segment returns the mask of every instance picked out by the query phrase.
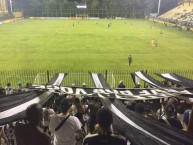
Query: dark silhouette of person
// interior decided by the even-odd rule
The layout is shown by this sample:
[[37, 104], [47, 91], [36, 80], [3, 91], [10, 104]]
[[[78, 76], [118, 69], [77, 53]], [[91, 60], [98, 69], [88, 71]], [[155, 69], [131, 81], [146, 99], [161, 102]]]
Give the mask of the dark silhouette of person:
[[26, 116], [27, 122], [26, 124], [22, 123], [20, 123], [16, 124], [15, 131], [16, 138], [17, 144], [18, 145], [51, 145], [51, 139], [49, 135], [45, 133], [41, 130], [40, 126], [43, 116], [43, 110], [40, 104], [33, 104], [29, 106], [26, 111]]
[[112, 113], [108, 108], [104, 107], [100, 109], [97, 114], [97, 120], [98, 126], [99, 128], [97, 133], [95, 134], [90, 134], [86, 136], [83, 142], [83, 145], [126, 145], [127, 143], [126, 138], [120, 135], [116, 135], [112, 133], [112, 129], [113, 117]]
[[118, 86], [118, 88], [125, 88], [125, 86], [122, 80], [121, 80]]

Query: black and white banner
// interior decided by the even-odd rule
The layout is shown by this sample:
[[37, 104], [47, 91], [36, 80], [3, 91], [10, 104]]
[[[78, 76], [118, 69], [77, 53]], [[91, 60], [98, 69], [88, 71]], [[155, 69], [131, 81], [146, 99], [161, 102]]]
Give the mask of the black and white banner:
[[60, 86], [63, 80], [67, 75], [67, 73], [56, 73], [52, 78], [46, 85], [49, 85]]
[[133, 76], [135, 76], [148, 83], [153, 86], [157, 88], [164, 88], [165, 86], [158, 81], [153, 78], [143, 71], [137, 71], [139, 72], [134, 72], [130, 74]]
[[49, 91], [41, 91], [35, 90], [37, 91], [30, 91], [22, 93], [8, 95], [0, 97], [0, 125], [2, 125], [6, 123], [11, 122], [25, 118], [25, 111], [28, 106], [32, 104], [37, 103], [43, 104], [51, 97], [53, 93]]
[[172, 128], [162, 124], [156, 121], [145, 118], [128, 109], [119, 99], [114, 99], [110, 100], [107, 95], [103, 94], [98, 94], [98, 95], [101, 99], [103, 106], [108, 107], [113, 113], [113, 125], [114, 129], [119, 131], [123, 133], [126, 138], [130, 141], [132, 145], [193, 145], [193, 140], [192, 136], [188, 134], [183, 131]]
[[104, 77], [101, 73], [97, 74], [98, 73], [91, 73], [91, 76], [93, 80], [95, 87], [98, 88], [110, 89], [111, 88], [107, 82]]
[[[91, 76], [96, 87], [97, 88], [92, 88], [72, 87], [62, 87], [55, 85], [33, 85], [34, 90], [35, 89], [39, 89], [48, 90], [53, 92], [57, 92], [65, 94], [83, 95], [87, 95], [92, 96], [92, 95], [97, 93], [104, 94], [109, 94], [109, 98], [110, 97], [114, 96], [119, 99], [132, 100], [146, 100], [163, 98], [168, 97], [175, 97], [179, 96], [186, 97], [188, 98], [190, 102], [193, 102], [193, 90], [189, 89], [190, 90], [180, 90], [182, 91], [172, 89], [170, 88], [164, 88], [162, 84], [152, 78], [145, 73], [143, 72], [135, 72], [133, 74], [146, 81], [152, 85], [156, 87], [157, 88], [141, 88], [121, 89], [111, 89], [109, 85], [105, 79], [102, 74], [91, 73]], [[60, 79], [60, 83], [63, 78], [58, 75], [57, 79], [54, 80], [56, 80]]]
[[[48, 90], [40, 91], [40, 89], [36, 89], [36, 90], [26, 92], [15, 94], [8, 95], [2, 96], [0, 98], [0, 125], [19, 120], [25, 118], [25, 111], [28, 106], [32, 104], [37, 103], [43, 104], [52, 96], [53, 92]], [[58, 73], [53, 76], [53, 78], [45, 85], [34, 85], [33, 88], [44, 86], [43, 88], [55, 86], [60, 86], [64, 78], [67, 74], [65, 73]]]
[[193, 80], [186, 78], [182, 76], [178, 75], [174, 73], [165, 73], [163, 74], [156, 74], [159, 76], [167, 80], [168, 81], [172, 82], [172, 83], [180, 85], [187, 88], [193, 88]]

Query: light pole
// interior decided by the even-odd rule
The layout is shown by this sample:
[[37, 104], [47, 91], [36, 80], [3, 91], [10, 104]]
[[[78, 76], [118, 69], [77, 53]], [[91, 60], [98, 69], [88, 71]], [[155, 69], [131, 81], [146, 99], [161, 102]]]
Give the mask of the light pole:
[[10, 10], [11, 14], [13, 14], [12, 1], [13, 0], [9, 0], [10, 6]]
[[157, 17], [159, 15], [160, 11], [161, 0], [159, 0], [158, 6]]

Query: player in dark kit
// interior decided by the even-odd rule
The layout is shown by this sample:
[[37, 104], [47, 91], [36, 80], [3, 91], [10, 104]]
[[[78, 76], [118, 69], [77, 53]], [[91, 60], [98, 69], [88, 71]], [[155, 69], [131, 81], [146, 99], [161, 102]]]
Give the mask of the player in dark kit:
[[132, 63], [132, 58], [131, 54], [128, 58], [129, 63], [129, 67]]

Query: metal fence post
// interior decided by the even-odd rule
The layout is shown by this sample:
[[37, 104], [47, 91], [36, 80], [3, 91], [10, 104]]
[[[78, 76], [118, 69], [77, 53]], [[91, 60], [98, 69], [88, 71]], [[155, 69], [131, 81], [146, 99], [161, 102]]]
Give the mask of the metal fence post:
[[107, 81], [108, 74], [107, 69], [105, 72], [105, 78]]
[[[146, 82], [144, 80], [144, 88], [146, 88]], [[149, 71], [146, 70], [145, 72], [147, 73]]]
[[48, 83], [50, 79], [49, 78], [49, 70], [47, 70], [47, 77]]

